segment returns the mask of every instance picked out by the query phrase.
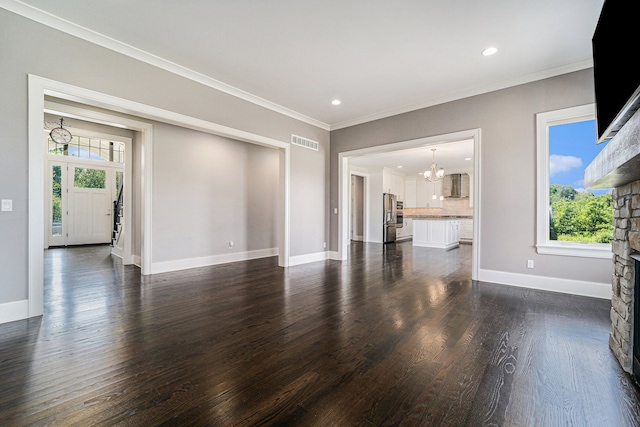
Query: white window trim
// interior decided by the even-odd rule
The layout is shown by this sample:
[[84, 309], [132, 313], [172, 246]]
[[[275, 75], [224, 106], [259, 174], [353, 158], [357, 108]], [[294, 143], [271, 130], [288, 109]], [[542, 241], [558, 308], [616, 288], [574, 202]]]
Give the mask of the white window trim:
[[586, 120], [591, 120], [595, 118], [595, 104], [586, 105], [536, 114], [537, 162], [537, 198], [536, 202], [537, 208], [536, 247], [538, 254], [544, 254], [607, 259], [612, 258], [611, 244], [569, 242], [553, 241], [549, 239], [550, 229], [549, 219], [550, 215], [549, 194], [550, 173], [549, 168], [549, 130], [550, 126]]

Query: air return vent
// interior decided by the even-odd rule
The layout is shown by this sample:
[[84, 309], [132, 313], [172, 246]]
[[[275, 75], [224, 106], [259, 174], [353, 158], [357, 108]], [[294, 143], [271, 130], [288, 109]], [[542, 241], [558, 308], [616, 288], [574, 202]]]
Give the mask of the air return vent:
[[291, 134], [291, 144], [318, 151], [318, 142], [314, 141], [295, 135]]

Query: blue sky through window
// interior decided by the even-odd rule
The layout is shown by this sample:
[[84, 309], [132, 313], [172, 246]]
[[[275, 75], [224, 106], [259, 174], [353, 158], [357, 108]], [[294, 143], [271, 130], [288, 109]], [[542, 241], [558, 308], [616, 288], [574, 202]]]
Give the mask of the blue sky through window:
[[[606, 144], [596, 144], [596, 120], [587, 120], [578, 122], [549, 126], [550, 177], [550, 184], [570, 185], [579, 191], [584, 191], [584, 170], [600, 152]], [[610, 193], [610, 190], [602, 189], [586, 189], [592, 193], [598, 195]]]

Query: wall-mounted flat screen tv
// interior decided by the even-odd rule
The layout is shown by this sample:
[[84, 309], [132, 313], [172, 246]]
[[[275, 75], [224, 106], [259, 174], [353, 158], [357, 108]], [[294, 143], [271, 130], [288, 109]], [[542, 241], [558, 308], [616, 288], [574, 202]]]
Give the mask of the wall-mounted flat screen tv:
[[599, 143], [610, 140], [631, 117], [640, 106], [640, 61], [635, 57], [640, 51], [640, 29], [639, 20], [636, 10], [638, 6], [637, 2], [626, 0], [605, 0], [598, 23], [592, 39], [598, 140]]

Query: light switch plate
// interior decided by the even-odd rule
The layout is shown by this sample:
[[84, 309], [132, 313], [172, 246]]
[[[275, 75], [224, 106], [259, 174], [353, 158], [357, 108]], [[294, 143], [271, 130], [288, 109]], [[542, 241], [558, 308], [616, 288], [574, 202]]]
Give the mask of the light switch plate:
[[1, 211], [12, 211], [12, 200], [10, 199], [2, 199], [1, 202]]

